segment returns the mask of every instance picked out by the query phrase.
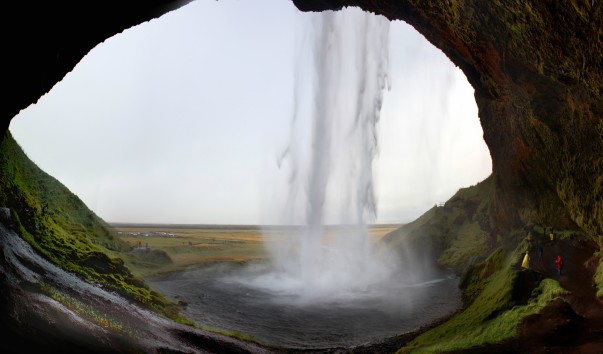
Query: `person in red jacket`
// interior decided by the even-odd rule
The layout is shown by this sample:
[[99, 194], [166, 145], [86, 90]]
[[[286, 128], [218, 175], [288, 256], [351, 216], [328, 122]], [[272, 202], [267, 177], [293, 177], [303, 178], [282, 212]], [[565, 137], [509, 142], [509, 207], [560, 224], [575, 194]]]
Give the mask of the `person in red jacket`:
[[563, 259], [561, 255], [558, 255], [558, 256], [555, 262], [557, 266], [558, 272], [558, 273], [560, 276], [564, 265]]

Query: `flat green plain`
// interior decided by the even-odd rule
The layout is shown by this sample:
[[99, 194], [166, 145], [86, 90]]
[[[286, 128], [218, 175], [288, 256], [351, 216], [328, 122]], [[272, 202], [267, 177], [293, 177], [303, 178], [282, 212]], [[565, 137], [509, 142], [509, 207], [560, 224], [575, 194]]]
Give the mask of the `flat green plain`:
[[[268, 253], [265, 247], [267, 243], [274, 242], [287, 235], [292, 230], [285, 227], [226, 226], [146, 225], [113, 225], [114, 229], [118, 232], [119, 237], [133, 247], [130, 257], [125, 257], [136, 272], [143, 276], [150, 276], [167, 272], [182, 271], [189, 267], [227, 261], [244, 263], [249, 261], [262, 260], [268, 258]], [[371, 239], [376, 242], [384, 236], [402, 225], [388, 224], [386, 225], [373, 225], [368, 228]], [[155, 251], [163, 251], [170, 257], [171, 263], [162, 262]], [[325, 239], [327, 240], [334, 229], [328, 229]]]

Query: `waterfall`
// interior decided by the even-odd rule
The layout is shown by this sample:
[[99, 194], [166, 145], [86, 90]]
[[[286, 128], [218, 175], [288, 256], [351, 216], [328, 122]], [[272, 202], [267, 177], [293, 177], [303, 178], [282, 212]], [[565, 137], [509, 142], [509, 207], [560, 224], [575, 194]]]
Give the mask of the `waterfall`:
[[299, 295], [313, 296], [365, 291], [378, 282], [386, 281], [393, 270], [394, 258], [383, 250], [377, 250], [370, 239], [367, 225], [375, 221], [377, 213], [373, 177], [373, 162], [378, 152], [377, 128], [384, 90], [389, 89], [388, 60], [389, 21], [383, 17], [364, 12], [356, 8], [347, 8], [336, 12], [330, 11], [312, 14], [305, 24], [295, 73], [294, 106], [290, 142], [278, 162], [281, 169], [287, 172], [290, 193], [283, 214], [283, 223], [303, 225], [284, 235], [282, 241], [269, 248], [281, 284], [292, 287]]

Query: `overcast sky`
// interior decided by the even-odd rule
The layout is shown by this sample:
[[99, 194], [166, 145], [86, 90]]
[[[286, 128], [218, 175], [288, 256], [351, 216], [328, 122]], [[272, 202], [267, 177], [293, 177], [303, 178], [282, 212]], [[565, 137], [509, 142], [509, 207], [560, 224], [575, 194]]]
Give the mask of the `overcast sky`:
[[[279, 224], [280, 198], [273, 187], [286, 178], [277, 168], [276, 157], [288, 143], [293, 95], [296, 52], [299, 48], [299, 35], [306, 13], [301, 13], [287, 0], [237, 1], [196, 0], [180, 9], [130, 29], [98, 45], [48, 94], [13, 119], [9, 129], [31, 159], [75, 193], [102, 218], [110, 222], [192, 223], [199, 224]], [[491, 160], [483, 139], [472, 88], [461, 71], [410, 26], [402, 22], [392, 22], [390, 30], [390, 62], [391, 90], [385, 93], [381, 119], [378, 127], [380, 152], [375, 163], [375, 186], [378, 203], [378, 222], [409, 222], [437, 203], [446, 201], [460, 188], [476, 184], [491, 173]]]

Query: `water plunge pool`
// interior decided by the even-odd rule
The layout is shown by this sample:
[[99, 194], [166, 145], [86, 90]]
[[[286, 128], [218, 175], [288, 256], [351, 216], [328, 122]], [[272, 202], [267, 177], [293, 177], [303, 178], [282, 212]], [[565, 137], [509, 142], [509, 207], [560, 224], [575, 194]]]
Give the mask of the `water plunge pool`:
[[432, 279], [420, 283], [410, 284], [402, 279], [391, 279], [386, 283], [375, 285], [370, 288], [331, 294], [327, 296], [299, 296], [280, 287], [271, 289], [263, 282], [261, 286], [257, 286], [257, 280], [272, 276], [271, 271], [266, 265], [243, 266], [232, 263], [223, 263], [215, 265], [195, 268], [188, 271], [150, 279], [152, 286], [174, 300], [187, 303], [182, 309], [183, 314], [200, 325], [216, 329], [240, 333], [251, 336], [256, 340], [269, 345], [284, 348], [307, 349], [321, 349], [339, 347], [351, 347], [363, 344], [379, 342], [391, 337], [410, 332], [451, 314], [461, 306], [460, 293], [455, 276], [443, 273]]

